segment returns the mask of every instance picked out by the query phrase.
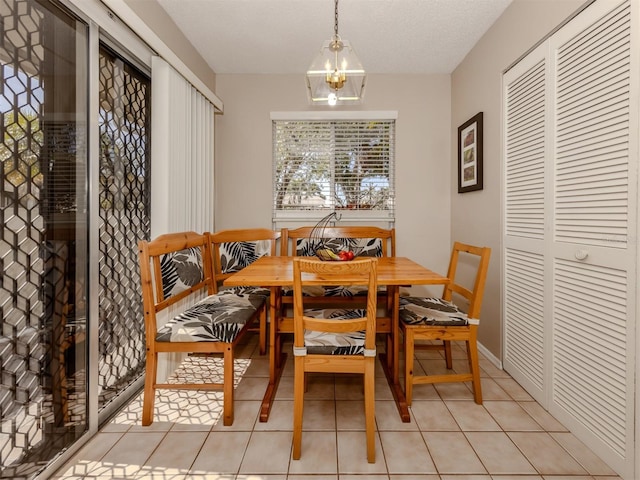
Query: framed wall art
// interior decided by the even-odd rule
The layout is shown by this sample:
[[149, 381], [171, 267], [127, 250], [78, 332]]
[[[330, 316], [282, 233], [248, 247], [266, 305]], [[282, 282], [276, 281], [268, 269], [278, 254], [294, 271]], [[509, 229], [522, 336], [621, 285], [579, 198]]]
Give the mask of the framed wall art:
[[483, 112], [480, 112], [461, 125], [458, 129], [458, 193], [464, 193], [483, 189]]

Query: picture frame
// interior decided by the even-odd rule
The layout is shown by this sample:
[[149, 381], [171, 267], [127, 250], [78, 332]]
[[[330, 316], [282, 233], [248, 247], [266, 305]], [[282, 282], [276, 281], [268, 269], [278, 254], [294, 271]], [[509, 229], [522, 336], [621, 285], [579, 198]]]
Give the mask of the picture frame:
[[464, 193], [483, 189], [483, 112], [479, 112], [471, 118], [458, 127], [458, 193]]

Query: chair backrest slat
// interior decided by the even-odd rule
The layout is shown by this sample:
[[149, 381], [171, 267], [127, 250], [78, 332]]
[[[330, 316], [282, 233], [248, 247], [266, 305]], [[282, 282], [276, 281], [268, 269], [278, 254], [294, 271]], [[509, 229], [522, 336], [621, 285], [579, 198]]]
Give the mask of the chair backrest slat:
[[[491, 250], [489, 247], [478, 247], [459, 242], [455, 242], [452, 250], [452, 254], [448, 271], [448, 277], [450, 282], [444, 289], [443, 300], [452, 301], [453, 292], [469, 300], [468, 310], [467, 314], [469, 318], [479, 318], [482, 304]], [[478, 256], [478, 264], [472, 288], [470, 289], [457, 282], [457, 276], [460, 253]]]

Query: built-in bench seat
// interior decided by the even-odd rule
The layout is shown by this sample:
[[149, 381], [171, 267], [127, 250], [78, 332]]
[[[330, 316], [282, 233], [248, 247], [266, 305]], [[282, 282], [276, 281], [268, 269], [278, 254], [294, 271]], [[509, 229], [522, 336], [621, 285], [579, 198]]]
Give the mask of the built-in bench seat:
[[[212, 261], [209, 233], [182, 232], [162, 235], [153, 240], [139, 242], [139, 255], [147, 351], [142, 420], [142, 425], [147, 426], [153, 422], [155, 393], [157, 389], [223, 390], [223, 423], [227, 426], [233, 424], [234, 358], [234, 348], [254, 323], [266, 324], [266, 296], [253, 294], [217, 293], [216, 282]], [[158, 353], [178, 352], [196, 354], [223, 354], [222, 382], [192, 383], [157, 383]]]

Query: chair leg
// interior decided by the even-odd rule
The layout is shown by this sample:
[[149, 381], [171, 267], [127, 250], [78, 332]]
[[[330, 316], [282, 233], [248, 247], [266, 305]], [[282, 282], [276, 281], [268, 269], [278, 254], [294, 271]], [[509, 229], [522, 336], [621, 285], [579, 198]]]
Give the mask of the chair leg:
[[411, 406], [412, 400], [413, 374], [414, 362], [414, 336], [412, 328], [406, 328], [404, 332], [405, 369], [405, 395], [408, 406]]
[[223, 426], [232, 426], [234, 419], [234, 357], [233, 346], [230, 344], [225, 347], [223, 362]]
[[368, 463], [375, 463], [375, 370], [375, 359], [372, 357], [366, 359], [364, 378], [364, 391], [365, 413], [366, 434], [367, 454]]
[[142, 422], [142, 426], [149, 426], [153, 421], [153, 416], [155, 396], [155, 388], [157, 369], [157, 352], [151, 352], [147, 349], [146, 363], [145, 380], [143, 399]]
[[294, 376], [294, 394], [293, 417], [293, 451], [292, 458], [297, 461], [301, 456], [301, 443], [303, 416], [305, 379], [304, 366], [304, 357], [300, 356], [295, 357]]
[[482, 404], [482, 395], [480, 374], [478, 352], [475, 337], [467, 342], [467, 351], [469, 362], [469, 366], [472, 376], [472, 381], [475, 403]]
[[443, 342], [445, 354], [446, 365], [447, 369], [451, 369], [453, 368], [452, 361], [452, 356], [451, 341], [445, 341], [447, 340], [443, 341]]

